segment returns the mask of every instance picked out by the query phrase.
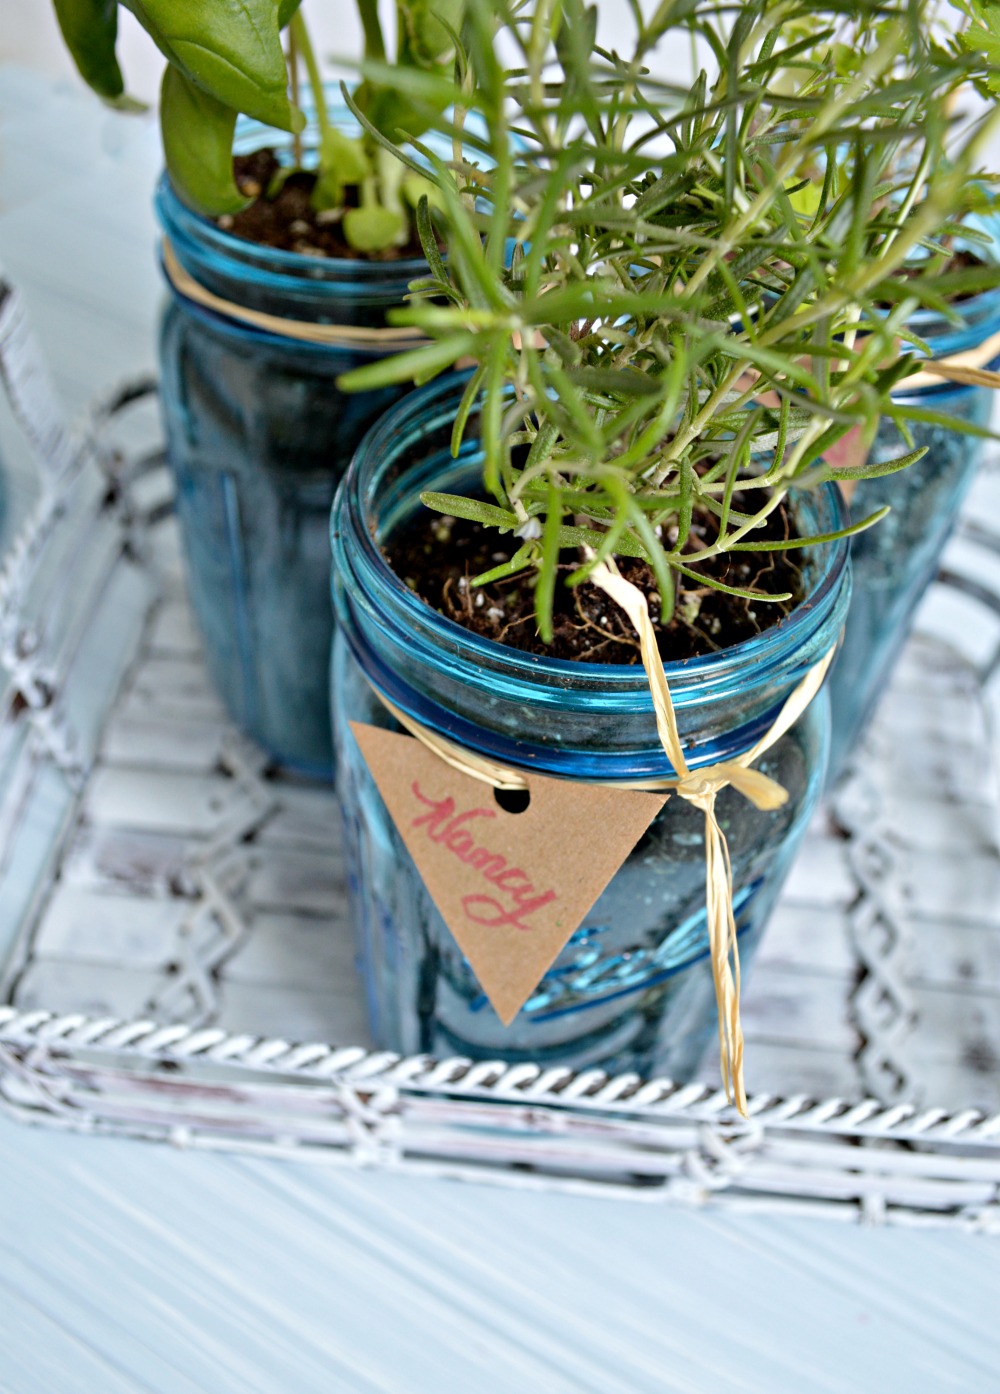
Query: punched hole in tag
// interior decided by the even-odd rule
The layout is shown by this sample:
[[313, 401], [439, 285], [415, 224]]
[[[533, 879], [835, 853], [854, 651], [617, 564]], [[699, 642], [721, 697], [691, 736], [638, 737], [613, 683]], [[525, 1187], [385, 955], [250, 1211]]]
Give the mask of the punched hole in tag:
[[503, 811], [513, 814], [524, 813], [529, 807], [531, 800], [530, 789], [493, 789], [494, 801]]

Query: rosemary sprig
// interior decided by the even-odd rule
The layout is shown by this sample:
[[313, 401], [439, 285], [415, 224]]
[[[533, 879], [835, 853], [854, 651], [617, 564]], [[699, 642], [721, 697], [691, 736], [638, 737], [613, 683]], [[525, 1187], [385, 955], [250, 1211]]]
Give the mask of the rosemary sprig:
[[[418, 150], [439, 190], [433, 220], [448, 249], [435, 283], [417, 290], [397, 321], [421, 327], [433, 344], [346, 375], [342, 385], [359, 388], [431, 376], [460, 359], [476, 360], [485, 486], [496, 502], [464, 501], [462, 514], [496, 526], [497, 509], [524, 541], [518, 564], [535, 568], [538, 627], [548, 638], [559, 548], [579, 535], [612, 540], [615, 553], [649, 557], [668, 610], [684, 580], [720, 585], [697, 568], [711, 556], [755, 546], [754, 532], [789, 491], [839, 474], [817, 460], [852, 430], [870, 442], [881, 414], [901, 415], [890, 393], [909, 369], [907, 320], [917, 306], [938, 304], [941, 233], [991, 201], [978, 162], [1000, 118], [993, 109], [960, 121], [955, 102], [970, 81], [986, 87], [994, 76], [989, 54], [957, 42], [941, 43], [931, 0], [856, 0], [817, 8], [794, 0], [748, 0], [734, 7], [711, 0], [633, 0], [634, 35], [630, 52], [604, 51], [594, 41], [596, 10], [580, 0], [468, 0], [453, 103], [465, 108], [470, 76], [483, 131], [478, 163]], [[656, 48], [692, 40], [714, 60], [685, 86], [656, 80], [646, 66]], [[719, 522], [716, 541], [692, 551], [688, 531], [695, 508], [712, 511]], [[978, 268], [976, 287], [1000, 284], [1000, 269]], [[419, 220], [431, 255], [431, 210]], [[912, 451], [878, 472], [913, 463]]]

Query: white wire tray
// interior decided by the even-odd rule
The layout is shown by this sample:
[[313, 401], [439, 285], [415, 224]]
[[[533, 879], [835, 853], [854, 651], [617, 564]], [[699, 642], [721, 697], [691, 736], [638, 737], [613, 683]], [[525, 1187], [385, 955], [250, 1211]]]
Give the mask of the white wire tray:
[[[993, 737], [1000, 635], [1000, 556], [994, 538], [965, 524], [855, 771], [812, 828], [743, 995], [751, 1121], [738, 1120], [713, 1082], [689, 1084], [498, 1063], [402, 1058], [369, 1050], [347, 918], [336, 803], [329, 791], [272, 778], [262, 756], [228, 725], [205, 674], [189, 609], [149, 384], [122, 391], [95, 414], [94, 430], [8, 555], [0, 581], [0, 1106], [27, 1122], [217, 1148], [545, 1187], [598, 1190], [640, 1200], [811, 1210], [854, 1220], [951, 1223], [1000, 1232], [1000, 793]], [[985, 467], [968, 516], [1000, 515], [1000, 475]]]

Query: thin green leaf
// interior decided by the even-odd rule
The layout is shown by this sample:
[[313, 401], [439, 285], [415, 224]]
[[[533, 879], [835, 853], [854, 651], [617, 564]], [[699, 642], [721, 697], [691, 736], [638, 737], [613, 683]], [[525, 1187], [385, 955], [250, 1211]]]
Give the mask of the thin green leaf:
[[431, 509], [449, 516], [479, 523], [505, 531], [512, 531], [518, 526], [517, 517], [511, 510], [503, 509], [484, 501], [435, 491], [425, 491], [420, 494], [421, 503]]
[[926, 455], [929, 447], [924, 446], [892, 459], [877, 461], [868, 461], [861, 465], [829, 470], [829, 477], [839, 481], [851, 481], [884, 477], [898, 472], [914, 464]]
[[435, 231], [431, 220], [429, 198], [425, 195], [419, 199], [416, 211], [416, 225], [422, 249], [430, 267], [432, 275], [443, 283], [447, 283], [448, 275], [439, 248]]
[[540, 636], [544, 643], [551, 644], [553, 636], [552, 611], [559, 557], [559, 542], [562, 524], [562, 504], [558, 489], [550, 484], [548, 491], [547, 504], [537, 565], [538, 567], [534, 593], [534, 608]]
[[880, 522], [892, 510], [887, 504], [865, 518], [836, 531], [799, 538], [795, 537], [777, 542], [773, 541], [761, 542], [740, 542], [732, 544], [729, 551], [752, 552], [764, 552], [785, 550], [791, 548], [803, 548], [826, 544], [857, 535]]
[[344, 391], [365, 391], [407, 381], [426, 380], [452, 366], [468, 353], [474, 342], [473, 335], [465, 333], [452, 335], [431, 344], [385, 357], [342, 374], [336, 380], [337, 387]]
[[517, 574], [525, 569], [531, 564], [537, 549], [535, 543], [527, 542], [522, 545], [509, 560], [471, 579], [469, 584], [474, 588], [490, 584]]
[[[794, 599], [791, 592], [770, 593], [754, 589], [730, 586], [709, 575], [700, 574], [678, 562], [675, 558], [671, 558], [671, 563], [678, 572], [699, 585], [711, 588], [725, 594], [755, 601], [778, 603]], [[735, 545], [731, 550], [738, 550]]]

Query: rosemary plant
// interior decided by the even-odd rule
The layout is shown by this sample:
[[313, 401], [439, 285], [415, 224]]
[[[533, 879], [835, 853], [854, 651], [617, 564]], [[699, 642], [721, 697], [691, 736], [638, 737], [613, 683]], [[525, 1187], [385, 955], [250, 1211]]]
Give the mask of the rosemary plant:
[[[893, 402], [892, 388], [915, 367], [908, 319], [917, 305], [941, 303], [934, 259], [964, 213], [989, 199], [978, 163], [998, 116], [990, 111], [959, 122], [954, 101], [965, 85], [994, 77], [988, 54], [936, 36], [928, 0], [853, 0], [816, 7], [793, 0], [629, 0], [635, 32], [628, 50], [604, 49], [596, 41], [597, 10], [578, 0], [469, 0], [453, 80], [425, 72], [398, 72], [392, 80], [416, 102], [450, 113], [436, 125], [454, 141], [450, 161], [422, 146], [396, 154], [436, 182], [438, 209], [422, 201], [417, 220], [432, 275], [413, 286], [412, 303], [395, 318], [425, 331], [428, 345], [348, 374], [344, 384], [359, 389], [407, 379], [422, 381], [467, 359], [475, 364], [453, 432], [457, 451], [473, 410], [480, 420], [486, 499], [427, 495], [429, 506], [516, 534], [521, 544], [511, 561], [479, 581], [534, 568], [538, 630], [548, 641], [560, 551], [576, 549], [581, 563], [568, 580], [575, 585], [609, 555], [642, 557], [654, 570], [666, 618], [686, 585], [741, 592], [699, 569], [712, 555], [813, 544], [823, 539], [759, 540], [754, 534], [792, 489], [903, 469], [923, 453], [914, 450], [886, 464], [833, 466], [824, 459], [852, 431], [869, 443], [880, 417], [933, 419], [933, 413]], [[711, 56], [682, 82], [656, 78], [649, 68], [655, 52], [668, 46]], [[695, 546], [691, 529], [695, 511], [715, 518], [715, 540]], [[956, 275], [950, 290], [981, 284], [991, 271]], [[370, 81], [389, 82], [385, 64], [368, 63]], [[470, 106], [480, 114], [483, 134], [465, 129]], [[845, 532], [877, 523], [880, 512]]]
[[[378, 252], [410, 240], [413, 202], [426, 190], [420, 176], [403, 177], [403, 169], [368, 134], [357, 140], [340, 132], [329, 120], [320, 72], [297, 0], [243, 0], [237, 5], [206, 0], [123, 0], [167, 58], [161, 90], [160, 119], [166, 163], [176, 190], [196, 209], [210, 215], [233, 214], [249, 202], [234, 180], [232, 158], [235, 123], [241, 113], [295, 136], [296, 165], [303, 159], [300, 135], [306, 120], [298, 106], [299, 66], [304, 65], [314, 101], [318, 131], [314, 204], [318, 209], [343, 208], [348, 187], [357, 191], [356, 205], [346, 210], [343, 223], [346, 240], [360, 252]], [[82, 76], [100, 96], [116, 105], [129, 105], [116, 53], [119, 0], [53, 0], [64, 38]], [[444, 78], [451, 70], [455, 26], [460, 20], [462, 0], [396, 0], [397, 41], [395, 62], [388, 70]], [[392, 79], [385, 83], [367, 80], [354, 96], [371, 126], [387, 137], [425, 132], [433, 109], [404, 95]], [[386, 62], [386, 43], [375, 0], [358, 0], [366, 60]]]

